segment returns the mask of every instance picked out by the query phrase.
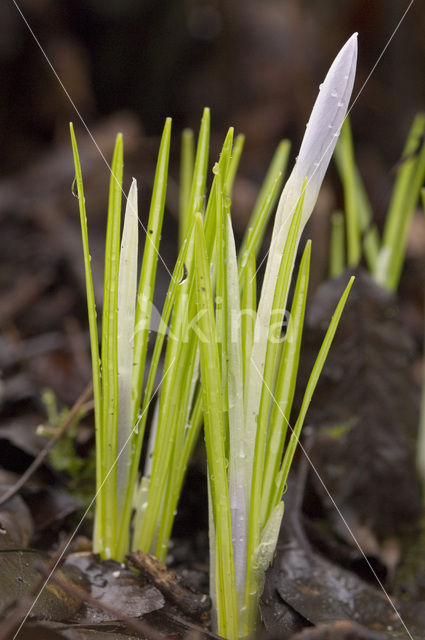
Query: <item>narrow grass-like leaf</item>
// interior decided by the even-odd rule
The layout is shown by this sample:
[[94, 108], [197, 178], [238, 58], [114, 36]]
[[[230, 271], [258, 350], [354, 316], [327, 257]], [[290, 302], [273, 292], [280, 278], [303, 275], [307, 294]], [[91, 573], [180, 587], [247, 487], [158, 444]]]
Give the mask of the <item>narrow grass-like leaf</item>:
[[[160, 511], [163, 507], [164, 494], [173, 452], [178, 436], [178, 414], [183, 397], [189, 393], [191, 376], [190, 361], [193, 350], [192, 344], [194, 339], [193, 331], [187, 334], [187, 322], [191, 319], [188, 310], [189, 306], [188, 285], [193, 276], [192, 268], [188, 267], [188, 278], [179, 284], [177, 289], [165, 356], [164, 370], [168, 372], [163, 382], [161, 390], [158, 426], [152, 462], [152, 474], [150, 482], [147, 508], [143, 529], [139, 532], [137, 540], [138, 548], [146, 552], [153, 552], [154, 536], [158, 525]], [[190, 253], [194, 243], [189, 241], [187, 257], [187, 263], [191, 263]]]
[[[255, 238], [251, 237], [256, 256], [262, 243], [267, 225], [275, 206], [286, 169], [288, 161], [290, 149], [290, 142], [287, 140], [282, 140], [279, 144], [272, 159], [253, 209], [239, 252], [240, 259], [239, 264], [243, 265], [243, 258], [247, 249], [248, 235], [251, 229], [257, 229], [257, 234]], [[268, 197], [272, 194], [271, 198]]]
[[116, 462], [117, 452], [118, 395], [117, 323], [118, 288], [122, 186], [123, 162], [123, 144], [122, 135], [118, 133], [111, 166], [105, 253], [104, 296], [102, 323], [102, 372], [103, 414], [102, 427], [104, 434], [102, 440], [106, 474], [104, 485], [105, 502], [108, 506], [103, 515], [104, 519], [104, 557], [109, 558], [114, 555], [117, 536], [116, 480], [117, 476]]
[[256, 268], [255, 253], [253, 249], [248, 256], [246, 261], [245, 282], [242, 292], [241, 309], [241, 323], [242, 347], [244, 387], [248, 376], [248, 370], [254, 337], [254, 333], [256, 314]]
[[325, 362], [336, 331], [351, 288], [355, 277], [351, 277], [347, 286], [344, 291], [333, 315], [308, 381], [301, 407], [295, 426], [291, 434], [285, 453], [280, 472], [279, 483], [279, 496], [282, 495], [284, 488], [286, 484], [289, 472], [307, 412], [315, 389]]
[[128, 541], [130, 522], [133, 505], [133, 494], [136, 483], [145, 424], [145, 420], [140, 421], [139, 430], [135, 430], [140, 406], [152, 309], [161, 234], [164, 214], [168, 169], [171, 128], [171, 119], [167, 118], [165, 123], [159, 150], [145, 241], [141, 271], [138, 290], [135, 320], [133, 327], [134, 335], [134, 348], [132, 374], [131, 422], [130, 429], [134, 431], [129, 448], [131, 464], [129, 472], [129, 484], [119, 523], [118, 548], [117, 559], [122, 560], [128, 549]]
[[180, 172], [179, 210], [179, 246], [181, 246], [187, 234], [189, 223], [188, 217], [190, 212], [189, 210], [191, 187], [193, 178], [194, 160], [194, 132], [190, 129], [185, 129], [182, 133], [181, 151]]
[[[253, 471], [253, 481], [255, 485], [252, 490], [251, 505], [250, 528], [254, 526], [253, 522], [259, 522], [258, 513], [261, 486], [260, 479], [263, 467], [264, 444], [266, 436], [270, 402], [270, 394], [274, 386], [273, 380], [278, 346], [281, 340], [281, 331], [289, 290], [298, 242], [300, 226], [304, 201], [305, 190], [303, 189], [292, 219], [282, 256], [274, 293], [269, 325], [266, 329], [266, 334], [260, 335], [256, 332], [263, 330], [262, 326], [255, 325], [254, 345], [261, 341], [265, 341], [266, 345], [265, 361], [262, 368], [262, 373], [259, 372], [261, 384], [257, 386], [260, 393], [258, 415], [255, 426], [255, 432], [251, 433], [247, 426], [246, 433], [247, 440], [256, 445], [250, 449], [257, 471]], [[258, 545], [258, 540], [253, 544]]]
[[189, 202], [186, 227], [189, 225], [196, 211], [202, 213], [204, 206], [206, 179], [208, 167], [210, 129], [210, 110], [206, 107], [203, 112], [198, 140], [196, 155], [193, 173], [192, 185]]
[[386, 262], [386, 271], [380, 274], [379, 282], [392, 291], [396, 290], [399, 282], [405, 251], [409, 226], [425, 176], [425, 143], [422, 137], [425, 130], [425, 114], [418, 114], [415, 119], [411, 128], [403, 154], [404, 160], [398, 172], [388, 212], [384, 231], [382, 251], [388, 253], [388, 258]]
[[171, 129], [171, 119], [167, 118], [165, 124], [159, 150], [146, 235], [138, 293], [135, 329], [133, 379], [133, 395], [132, 420], [134, 426], [140, 406], [148, 340], [157, 267], [164, 212], [167, 183]]
[[264, 527], [261, 532], [260, 542], [254, 553], [253, 566], [256, 572], [256, 580], [258, 592], [260, 595], [263, 590], [265, 577], [265, 573], [272, 561], [276, 548], [284, 511], [284, 505], [283, 501], [279, 501], [274, 507]]
[[[156, 542], [155, 553], [161, 560], [166, 558], [169, 530], [164, 518], [167, 511], [170, 516], [174, 516], [174, 511], [170, 513], [169, 503], [172, 499], [174, 479], [177, 475], [175, 468], [180, 461], [192, 394], [192, 388], [198, 341], [196, 332], [191, 327], [196, 312], [195, 305], [195, 299], [196, 292], [191, 283], [195, 278], [192, 270], [188, 277], [191, 292], [185, 300], [185, 306], [177, 323], [182, 324], [180, 331], [180, 336], [184, 336], [187, 330], [187, 338], [181, 339], [177, 333], [177, 349], [171, 349], [172, 357], [175, 357], [175, 364], [172, 369], [170, 377], [170, 390], [166, 387], [161, 394], [161, 401], [159, 422], [162, 432], [158, 429], [157, 440], [153, 463], [158, 460], [160, 469], [155, 473], [160, 480], [162, 474], [162, 487], [158, 481], [157, 497], [149, 495], [149, 502], [161, 499], [163, 504], [163, 515], [159, 524], [158, 535]], [[189, 330], [182, 326], [189, 319]], [[170, 335], [167, 350], [174, 338]], [[180, 310], [177, 306], [175, 314]], [[164, 466], [165, 474], [161, 471]]]
[[262, 242], [269, 218], [273, 208], [272, 202], [276, 199], [281, 181], [281, 174], [278, 174], [268, 193], [262, 202], [262, 206], [253, 224], [249, 228], [249, 234], [245, 246], [242, 246], [239, 252], [240, 280], [240, 285], [243, 289], [246, 277], [247, 262], [250, 255], [254, 252], [254, 257], [256, 257]]
[[219, 190], [218, 185], [219, 180], [218, 175], [223, 176], [219, 179], [222, 181], [227, 174], [231, 158], [233, 142], [234, 130], [231, 126], [227, 132], [221, 151], [219, 160], [213, 168], [214, 177], [209, 196], [206, 209], [204, 223], [204, 233], [208, 254], [211, 259], [216, 241], [217, 198]]
[[245, 140], [245, 136], [242, 134], [240, 134], [236, 137], [229, 166], [227, 170], [224, 187], [224, 190], [227, 196], [231, 197], [232, 195], [233, 186], [237, 171], [239, 166], [240, 160], [244, 145]]
[[[188, 461], [196, 442], [202, 422], [202, 414], [199, 390], [198, 389], [193, 412], [188, 423], [189, 415], [193, 400], [193, 393], [197, 379], [197, 343], [195, 332], [186, 334], [183, 344], [178, 345], [173, 357], [180, 364], [170, 372], [170, 391], [163, 390], [161, 394], [161, 405], [166, 418], [167, 430], [163, 437], [159, 435], [158, 458], [162, 462], [171, 455], [167, 476], [162, 476], [162, 484], [157, 483], [156, 493], [149, 496], [149, 504], [162, 500], [162, 510], [156, 542], [155, 552], [161, 559], [165, 556], [178, 499]], [[213, 210], [213, 203], [218, 203], [218, 194], [223, 192], [221, 176], [229, 170], [233, 136], [232, 127], [227, 134], [219, 160], [214, 170], [214, 179], [205, 217], [205, 233], [209, 227], [209, 239], [207, 243], [207, 254], [212, 255], [214, 240], [211, 229], [217, 229], [217, 224], [207, 224]], [[187, 303], [187, 313], [188, 327], [190, 327], [196, 311], [194, 306], [196, 290], [194, 286], [193, 270], [189, 265], [188, 282], [179, 288], [179, 293], [185, 292]], [[174, 322], [169, 330], [174, 334]], [[174, 443], [169, 449], [171, 435]], [[191, 265], [191, 260], [187, 259], [187, 264]]]
[[89, 326], [92, 367], [96, 442], [96, 502], [94, 546], [94, 551], [103, 555], [103, 494], [100, 490], [104, 476], [104, 465], [102, 435], [102, 394], [99, 349], [95, 299], [91, 269], [85, 201], [81, 167], [77, 144], [72, 123], [70, 123], [70, 131], [74, 162], [79, 206], [83, 251]]
[[337, 164], [343, 186], [346, 217], [347, 243], [347, 261], [349, 266], [353, 268], [357, 266], [361, 257], [361, 240], [356, 182], [356, 169], [354, 157], [353, 141], [348, 117], [343, 124], [338, 142], [336, 153], [338, 160]]
[[310, 240], [306, 245], [300, 265], [289, 318], [274, 394], [271, 412], [262, 486], [261, 509], [261, 529], [265, 526], [276, 504], [275, 493], [275, 481], [280, 468], [295, 389], [300, 355], [301, 343], [308, 287], [311, 247]]
[[[266, 340], [267, 347], [263, 375], [257, 370], [257, 375], [261, 376], [257, 391], [260, 395], [257, 419], [252, 421], [245, 427], [248, 473], [252, 473], [248, 535], [245, 605], [247, 625], [251, 628], [257, 615], [258, 593], [258, 570], [255, 564], [255, 551], [260, 544], [261, 532], [261, 495], [264, 470], [265, 450], [268, 428], [269, 411], [274, 384], [275, 367], [279, 341], [281, 340], [281, 330], [292, 274], [292, 266], [294, 262], [297, 247], [304, 200], [305, 189], [303, 189], [290, 226], [282, 257], [274, 294], [271, 317], [272, 321], [267, 329]], [[265, 338], [256, 334], [253, 342]], [[252, 426], [256, 427], [254, 431], [248, 429]]]
[[[165, 556], [178, 494], [176, 489], [182, 482], [187, 461], [183, 458], [193, 449], [194, 442], [193, 438], [200, 429], [200, 420], [191, 432], [190, 444], [186, 446], [185, 434], [192, 396], [197, 343], [196, 335], [193, 331], [187, 332], [186, 323], [189, 329], [195, 314], [195, 299], [194, 274], [192, 266], [193, 240], [189, 240], [186, 255], [186, 261], [188, 277], [177, 289], [165, 360], [165, 370], [171, 369], [161, 391], [160, 409], [157, 438], [153, 458], [152, 479], [150, 484], [143, 531], [136, 532], [137, 546], [145, 550], [153, 550], [151, 545], [155, 544], [155, 552], [161, 559]], [[203, 172], [207, 162], [208, 140], [208, 118], [204, 117], [199, 138], [193, 183], [193, 187], [201, 181], [199, 175]], [[232, 145], [233, 130], [231, 129], [226, 137], [218, 167], [226, 171], [229, 164]], [[176, 470], [183, 464], [182, 474]], [[208, 217], [208, 204], [206, 218]]]
[[[154, 530], [153, 524], [158, 520], [158, 531], [155, 537], [155, 553], [161, 558], [165, 557], [172, 520], [170, 514], [170, 505], [175, 501], [175, 487], [179, 475], [175, 470], [181, 461], [182, 451], [184, 447], [185, 433], [192, 395], [197, 343], [196, 332], [185, 333], [185, 322], [190, 327], [196, 313], [193, 262], [193, 243], [189, 243], [186, 262], [188, 274], [186, 281], [182, 283], [177, 292], [166, 353], [165, 366], [171, 368], [170, 374], [162, 387], [157, 438], [153, 459], [152, 479], [150, 483], [145, 525], [139, 535], [139, 546], [146, 551], [153, 538]], [[209, 119], [204, 117], [199, 138], [197, 156], [194, 173], [193, 187], [200, 184], [200, 175], [205, 169], [207, 162]], [[216, 171], [227, 170], [230, 160], [233, 130], [229, 130]], [[217, 198], [221, 188], [220, 184], [215, 194]], [[158, 519], [161, 508], [163, 515]]]
[[218, 633], [229, 640], [236, 640], [238, 636], [237, 601], [234, 580], [234, 570], [231, 522], [224, 442], [224, 432], [219, 362], [212, 293], [209, 272], [209, 266], [201, 216], [197, 214], [195, 220], [195, 253], [198, 311], [198, 323], [200, 334], [201, 370], [205, 439], [207, 452], [209, 479], [214, 523], [216, 552], [215, 553], [215, 577], [217, 604], [217, 615]]
[[344, 225], [344, 215], [340, 212], [336, 212], [332, 215], [331, 222], [331, 235], [329, 255], [329, 273], [330, 277], [336, 277], [342, 274], [345, 268], [345, 248]]
[[[164, 513], [161, 519], [161, 527], [159, 532], [157, 545], [160, 552], [160, 556], [165, 557], [168, 546], [177, 507], [187, 468], [188, 463], [191, 458], [201, 430], [202, 424], [202, 406], [200, 390], [198, 386], [193, 405], [192, 415], [188, 419], [180, 436], [179, 446], [175, 448], [172, 465], [170, 467], [170, 475], [167, 482], [167, 489], [164, 501]], [[198, 376], [198, 365], [194, 364], [197, 376]], [[190, 406], [190, 402], [185, 406]]]
[[[177, 291], [184, 272], [184, 265], [186, 258], [189, 240], [193, 232], [193, 222], [192, 222], [188, 235], [181, 248], [174, 268], [164, 304], [153, 351], [140, 414], [140, 419], [135, 432], [135, 438], [132, 463], [129, 482], [131, 487], [136, 485], [138, 474], [138, 465], [134, 462], [140, 460], [144, 434], [148, 415], [148, 410], [154, 388], [155, 380], [161, 353], [167, 331], [168, 324], [175, 300]], [[129, 491], [126, 498], [125, 512], [128, 513], [130, 517], [133, 506], [133, 497]], [[126, 531], [123, 526], [121, 528], [121, 535], [125, 537]], [[134, 538], [132, 548], [137, 549], [137, 543]], [[169, 372], [165, 370], [164, 377], [168, 376]]]
[[[341, 135], [335, 150], [335, 161], [344, 186], [345, 204], [347, 220], [347, 233], [349, 246], [354, 246], [353, 253], [357, 250], [356, 239], [354, 235], [358, 232], [363, 238], [363, 249], [366, 262], [372, 274], [375, 269], [380, 247], [380, 240], [378, 231], [375, 225], [372, 225], [373, 213], [361, 176], [354, 162], [354, 156], [352, 134], [348, 116], [342, 128]], [[357, 224], [352, 219], [353, 215], [357, 217]]]

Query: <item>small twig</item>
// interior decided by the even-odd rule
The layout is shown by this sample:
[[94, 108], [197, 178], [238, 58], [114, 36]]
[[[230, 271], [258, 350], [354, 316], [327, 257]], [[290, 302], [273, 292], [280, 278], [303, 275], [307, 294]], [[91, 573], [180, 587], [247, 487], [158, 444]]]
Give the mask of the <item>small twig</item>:
[[150, 640], [164, 640], [164, 636], [158, 632], [145, 622], [137, 619], [122, 615], [122, 613], [113, 607], [104, 603], [90, 595], [87, 591], [72, 583], [66, 582], [60, 578], [54, 575], [50, 575], [50, 572], [41, 564], [35, 567], [45, 578], [49, 578], [49, 581], [57, 585], [58, 587], [72, 596], [108, 613], [113, 616], [116, 620], [125, 624], [130, 629]]
[[52, 438], [48, 442], [28, 468], [14, 485], [3, 494], [0, 499], [0, 507], [4, 504], [19, 492], [29, 479], [42, 464], [49, 453], [54, 446], [67, 430], [78, 412], [91, 395], [92, 391], [92, 383], [90, 382], [71, 409], [63, 423]]
[[134, 551], [126, 556], [129, 565], [137, 568], [145, 580], [155, 585], [170, 602], [176, 605], [186, 614], [196, 619], [203, 619], [205, 615], [211, 608], [211, 601], [209, 597], [203, 594], [195, 593], [179, 583], [177, 574], [169, 569], [155, 556], [138, 551]]

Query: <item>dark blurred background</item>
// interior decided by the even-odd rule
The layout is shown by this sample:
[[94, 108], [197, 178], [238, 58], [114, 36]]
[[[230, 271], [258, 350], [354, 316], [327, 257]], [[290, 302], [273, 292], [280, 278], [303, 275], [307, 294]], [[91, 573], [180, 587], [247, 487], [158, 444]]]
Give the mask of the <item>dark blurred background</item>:
[[[133, 174], [142, 186], [141, 218], [145, 217], [161, 129], [166, 116], [173, 116], [173, 140], [166, 222], [161, 252], [170, 269], [175, 256], [178, 162], [181, 129], [189, 125], [197, 130], [204, 105], [212, 109], [212, 160], [216, 156], [228, 125], [246, 134], [246, 145], [234, 196], [235, 228], [241, 233], [272, 153], [281, 137], [291, 138], [293, 162], [319, 85], [338, 50], [354, 31], [359, 31], [359, 60], [354, 95], [364, 86], [351, 113], [357, 158], [379, 223], [387, 207], [393, 181], [391, 169], [400, 158], [404, 140], [415, 113], [425, 107], [425, 13], [422, 1], [415, 1], [373, 73], [368, 77], [409, 4], [405, 0], [106, 0], [16, 0], [19, 7], [106, 158], [110, 159], [115, 133], [121, 129], [125, 134], [126, 186]], [[100, 302], [108, 170], [13, 1], [2, 0], [0, 7], [0, 144], [1, 152], [0, 207], [0, 368], [4, 385], [2, 398], [19, 399], [43, 385], [49, 386], [70, 403], [89, 375], [82, 259], [77, 203], [71, 194], [73, 167], [68, 132], [69, 119], [76, 125], [85, 180], [96, 291]], [[335, 171], [332, 165], [318, 207], [326, 221], [334, 208], [342, 203]], [[317, 280], [325, 275], [328, 226], [322, 226], [313, 234], [319, 268], [313, 271]], [[165, 288], [169, 276], [162, 267], [158, 272], [159, 288]]]
[[[173, 116], [176, 130], [188, 125], [197, 126], [203, 106], [210, 105], [213, 115], [213, 130], [222, 133], [230, 123], [247, 134], [247, 147], [258, 163], [269, 157], [279, 138], [287, 135], [298, 145], [319, 84], [336, 52], [353, 31], [359, 31], [359, 61], [356, 89], [360, 90], [408, 5], [408, 0], [110, 0], [19, 0], [18, 4], [87, 124], [91, 127], [100, 119], [123, 110], [131, 112], [147, 135], [159, 135], [165, 116]], [[0, 137], [4, 173], [13, 171], [31, 160], [57, 140], [66, 137], [68, 120], [78, 120], [73, 108], [53, 74], [12, 0], [3, 0], [0, 24]], [[425, 13], [423, 3], [416, 0], [361, 94], [352, 114], [358, 147], [374, 147], [390, 162], [395, 159], [414, 113], [425, 104]]]

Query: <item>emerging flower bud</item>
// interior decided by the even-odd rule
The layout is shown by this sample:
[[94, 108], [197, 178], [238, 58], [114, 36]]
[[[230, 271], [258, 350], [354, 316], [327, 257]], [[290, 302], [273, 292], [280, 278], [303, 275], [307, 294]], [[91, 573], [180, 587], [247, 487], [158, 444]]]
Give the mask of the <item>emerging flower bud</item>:
[[[340, 51], [332, 64], [320, 89], [309, 120], [296, 163], [283, 191], [276, 216], [275, 231], [280, 231], [282, 226], [288, 228], [306, 177], [307, 182], [300, 233], [308, 220], [315, 205], [322, 182], [338, 139], [341, 127], [345, 118], [354, 82], [357, 58], [357, 33], [354, 33]], [[286, 232], [282, 235], [286, 239]]]

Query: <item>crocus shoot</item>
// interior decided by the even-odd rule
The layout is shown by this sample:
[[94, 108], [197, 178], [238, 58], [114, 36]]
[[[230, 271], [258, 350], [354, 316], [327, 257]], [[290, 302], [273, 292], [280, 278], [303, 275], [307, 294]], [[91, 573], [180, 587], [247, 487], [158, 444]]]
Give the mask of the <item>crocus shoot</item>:
[[[101, 348], [99, 353], [98, 337], [81, 166], [72, 125], [71, 131], [80, 213], [87, 292], [94, 388], [97, 475], [94, 548], [104, 558], [123, 560], [130, 547], [165, 558], [185, 471], [203, 422], [208, 463], [211, 599], [218, 633], [231, 640], [252, 636], [255, 629], [265, 572], [272, 559], [283, 514], [282, 495], [310, 401], [330, 347], [351, 286], [350, 280], [333, 316], [312, 371], [293, 430], [289, 424], [297, 374], [309, 276], [310, 242], [305, 248], [295, 286], [286, 332], [281, 332], [301, 233], [312, 211], [343, 122], [354, 81], [358, 40], [354, 34], [342, 49], [329, 70], [316, 101], [296, 163], [280, 197], [258, 307], [256, 291], [256, 257], [276, 203], [290, 147], [285, 140], [278, 147], [253, 212], [247, 233], [237, 257], [230, 214], [232, 189], [244, 140], [228, 130], [207, 199], [206, 190], [209, 150], [209, 110], [205, 108], [195, 151], [193, 134], [186, 132], [183, 139], [181, 174], [179, 252], [165, 300], [149, 366], [147, 354], [167, 182], [171, 121], [167, 119], [161, 140], [143, 253], [141, 272], [137, 286], [138, 240], [137, 186], [134, 179], [129, 191], [121, 234], [121, 205], [123, 170], [123, 141], [118, 135], [112, 163], [107, 224]], [[155, 402], [148, 443], [145, 437], [149, 405]], [[160, 356], [164, 354], [161, 381], [155, 388]], [[143, 451], [145, 467], [139, 473]]]
[[[357, 33], [345, 44], [329, 70], [313, 109], [296, 164], [285, 186], [278, 206], [258, 308], [255, 293], [255, 240], [258, 234], [254, 223], [243, 249], [238, 268], [222, 163], [217, 166], [218, 191], [215, 203], [215, 261], [214, 278], [210, 277], [212, 256], [206, 240], [206, 224], [199, 213], [195, 219], [195, 260], [200, 339], [201, 382], [205, 437], [209, 470], [211, 590], [218, 633], [231, 640], [252, 636], [255, 629], [258, 613], [258, 600], [262, 590], [265, 572], [273, 557], [284, 508], [281, 499], [307, 410], [334, 335], [352, 283], [351, 279], [334, 313], [307, 385], [299, 414], [292, 429], [289, 423], [297, 373], [309, 273], [310, 243], [306, 245], [299, 270], [286, 335], [281, 331], [300, 236], [313, 208], [345, 116], [354, 81], [357, 53]], [[214, 289], [221, 306], [213, 304]]]
[[[149, 335], [153, 324], [153, 299], [165, 203], [171, 130], [171, 119], [166, 120], [160, 146], [138, 286], [137, 282], [138, 230], [139, 225], [137, 184], [134, 179], [128, 194], [122, 234], [120, 220], [123, 172], [123, 142], [121, 134], [117, 136], [111, 171], [106, 242], [101, 351], [98, 344], [98, 333], [82, 175], [77, 145], [72, 125], [71, 132], [80, 212], [87, 293], [94, 388], [97, 468], [94, 549], [104, 558], [123, 559], [130, 549], [138, 549], [165, 558], [186, 469], [202, 425], [202, 405], [199, 384], [199, 360], [194, 259], [194, 213], [205, 210], [205, 225], [209, 251], [213, 253], [218, 176], [214, 178], [207, 202], [205, 196], [209, 154], [209, 109], [204, 109], [195, 153], [192, 134], [186, 131], [183, 140], [180, 210], [180, 250], [170, 281], [159, 323], [155, 323], [156, 338], [149, 365], [146, 364]], [[289, 153], [289, 144], [286, 140], [278, 148], [253, 212], [257, 221], [256, 250], [272, 209]], [[224, 143], [219, 166], [221, 175], [226, 175], [225, 191], [230, 196], [243, 144], [243, 136], [237, 136], [233, 144], [233, 129], [230, 129]], [[150, 402], [156, 403], [153, 418], [149, 425], [149, 439], [145, 438]], [[160, 384], [156, 380], [162, 353], [165, 359]], [[145, 462], [141, 475], [139, 469], [143, 457]]]
[[[190, 262], [191, 247], [185, 237], [174, 269], [165, 301], [150, 365], [146, 368], [147, 350], [152, 316], [153, 300], [166, 193], [171, 127], [171, 120], [167, 118], [160, 146], [138, 286], [137, 281], [138, 230], [137, 185], [134, 179], [128, 195], [122, 235], [120, 218], [122, 194], [123, 150], [122, 135], [117, 136], [111, 172], [106, 241], [101, 350], [99, 354], [95, 301], [91, 271], [86, 212], [80, 161], [72, 125], [71, 130], [80, 212], [87, 291], [94, 388], [97, 468], [94, 548], [102, 557], [122, 560], [131, 548], [137, 548], [164, 558], [186, 466], [201, 426], [200, 413], [191, 414], [193, 394], [182, 390], [192, 390], [196, 359], [197, 337], [193, 331], [186, 341], [181, 339], [177, 328], [183, 325], [194, 302], [182, 281], [186, 263]], [[188, 203], [190, 217], [203, 202], [207, 168], [209, 136], [209, 111], [205, 110], [201, 126]], [[165, 363], [161, 392], [158, 400], [158, 422], [151, 430], [151, 446], [144, 473], [139, 479], [139, 469], [149, 406], [155, 393], [155, 379], [169, 321], [174, 339], [169, 339], [165, 351]], [[131, 541], [130, 524], [134, 510], [137, 516]]]

